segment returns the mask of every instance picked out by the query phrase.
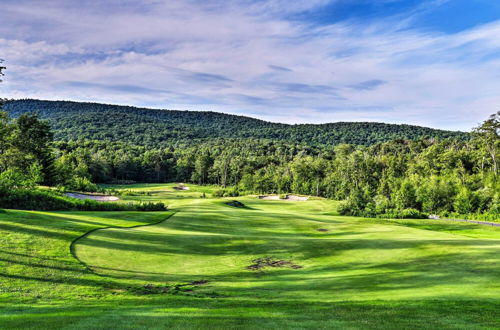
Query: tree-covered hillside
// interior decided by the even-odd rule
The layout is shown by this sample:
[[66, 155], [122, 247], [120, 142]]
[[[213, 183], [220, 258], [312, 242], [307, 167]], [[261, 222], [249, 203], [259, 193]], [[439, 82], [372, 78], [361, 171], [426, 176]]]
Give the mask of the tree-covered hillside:
[[416, 126], [360, 122], [344, 122], [316, 125], [311, 124], [295, 125], [272, 123], [252, 118], [213, 112], [160, 110], [101, 104], [63, 101], [18, 100], [8, 102], [4, 107], [11, 117], [17, 117], [24, 113], [37, 113], [40, 118], [48, 120], [54, 130], [56, 140], [74, 140], [81, 139], [90, 140], [117, 141], [146, 146], [171, 145], [173, 141], [209, 140], [216, 138], [242, 138], [265, 139], [311, 145], [336, 145], [342, 143], [361, 145], [370, 145], [396, 139], [414, 140], [424, 138], [436, 138], [441, 139], [452, 138], [462, 140], [469, 138], [467, 133], [446, 131]]

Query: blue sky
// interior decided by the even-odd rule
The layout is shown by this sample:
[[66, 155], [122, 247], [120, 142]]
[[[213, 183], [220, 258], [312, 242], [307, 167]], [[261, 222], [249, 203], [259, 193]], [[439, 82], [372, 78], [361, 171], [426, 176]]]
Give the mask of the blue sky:
[[171, 1], [149, 0], [46, 0], [2, 0], [0, 15], [0, 58], [4, 58], [8, 67], [0, 92], [2, 97], [81, 100], [172, 109], [209, 110], [252, 116], [272, 121], [292, 123], [319, 123], [341, 121], [376, 121], [414, 124], [447, 129], [469, 130], [500, 109], [500, 2], [489, 0], [306, 0], [233, 0], [187, 0]]

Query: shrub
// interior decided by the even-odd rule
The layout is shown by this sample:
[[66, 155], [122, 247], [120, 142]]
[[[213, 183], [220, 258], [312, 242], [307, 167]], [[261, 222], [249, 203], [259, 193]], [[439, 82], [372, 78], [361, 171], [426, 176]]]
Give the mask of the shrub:
[[78, 191], [85, 192], [101, 192], [103, 189], [98, 186], [90, 181], [88, 178], [84, 177], [74, 176], [67, 186], [67, 188]]
[[22, 188], [30, 188], [35, 186], [41, 180], [41, 176], [39, 167], [36, 163], [30, 167], [26, 173], [20, 170], [16, 169], [9, 169], [0, 173], [0, 188], [7, 190]]
[[17, 189], [13, 190], [0, 192], [0, 207], [5, 208], [35, 210], [69, 210], [76, 209], [75, 203], [64, 197], [60, 196], [53, 192], [49, 191], [22, 189]]
[[222, 189], [221, 190], [217, 190], [213, 192], [213, 197], [224, 197], [226, 191]]
[[427, 215], [423, 213], [416, 209], [410, 208], [408, 208], [403, 210], [393, 209], [389, 209], [383, 214], [378, 215], [378, 217], [382, 218], [397, 219], [422, 219], [427, 218]]
[[387, 196], [380, 195], [376, 195], [374, 198], [375, 207], [375, 211], [377, 214], [381, 214], [385, 213], [387, 209], [390, 209], [391, 205], [389, 198], [385, 197]]
[[337, 212], [342, 215], [352, 215], [351, 213], [352, 211], [350, 206], [348, 202], [347, 201], [343, 201], [339, 203], [337, 207]]
[[224, 197], [236, 197], [240, 196], [240, 192], [238, 188], [237, 187], [233, 187], [228, 189], [223, 189], [217, 190], [211, 195], [214, 197], [219, 197], [217, 198]]
[[232, 188], [228, 189], [224, 195], [226, 197], [236, 197], [240, 196], [239, 190], [236, 188]]
[[420, 219], [427, 218], [427, 216], [418, 210], [413, 208], [408, 208], [401, 211], [401, 217], [405, 219]]
[[159, 202], [133, 203], [124, 204], [124, 203], [101, 202], [93, 200], [81, 200], [62, 196], [52, 191], [20, 189], [7, 191], [5, 190], [0, 190], [0, 207], [5, 208], [31, 210], [60, 211], [68, 210], [91, 211], [163, 211], [167, 210], [167, 206], [163, 203]]
[[473, 209], [473, 196], [471, 192], [467, 188], [463, 187], [463, 189], [462, 187], [457, 195], [456, 195], [454, 203], [454, 208], [458, 213], [465, 214], [470, 213]]

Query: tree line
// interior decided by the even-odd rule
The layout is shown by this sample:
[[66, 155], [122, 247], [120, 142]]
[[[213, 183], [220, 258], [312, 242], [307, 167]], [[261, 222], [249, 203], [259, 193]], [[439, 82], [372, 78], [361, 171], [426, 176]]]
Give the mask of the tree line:
[[127, 142], [112, 142], [80, 138], [75, 141], [53, 141], [54, 135], [48, 121], [38, 119], [38, 114], [23, 114], [12, 120], [6, 113], [0, 113], [0, 185], [4, 192], [35, 186], [39, 184], [81, 191], [99, 191], [99, 183], [163, 182], [185, 182], [221, 185], [220, 195], [236, 195], [244, 193], [275, 194], [293, 193], [323, 197], [344, 201], [340, 208], [340, 213], [360, 216], [419, 217], [430, 213], [492, 219], [498, 219], [500, 215], [498, 169], [500, 113], [493, 115], [474, 131], [471, 139], [398, 139], [367, 146], [348, 144], [339, 144], [335, 146], [302, 144], [254, 138], [215, 138], [204, 141], [171, 140], [168, 146], [135, 145]]
[[252, 118], [213, 112], [159, 110], [91, 103], [60, 101], [17, 100], [7, 102], [5, 109], [11, 117], [18, 117], [22, 114], [35, 113], [41, 118], [48, 120], [54, 132], [56, 141], [96, 140], [154, 147], [167, 147], [180, 142], [187, 144], [195, 145], [216, 139], [262, 139], [314, 146], [333, 146], [342, 143], [367, 146], [395, 139], [415, 140], [427, 138], [467, 140], [470, 134], [459, 132], [453, 132], [409, 125], [399, 125], [380, 123], [344, 122], [315, 125], [311, 124], [293, 125], [268, 122]]

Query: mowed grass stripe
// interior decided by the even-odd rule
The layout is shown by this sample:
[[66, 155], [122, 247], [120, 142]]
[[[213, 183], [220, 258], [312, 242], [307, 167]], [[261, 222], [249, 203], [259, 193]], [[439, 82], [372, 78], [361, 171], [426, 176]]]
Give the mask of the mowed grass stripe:
[[[184, 282], [205, 279], [212, 281], [210, 289], [231, 297], [263, 297], [276, 300], [301, 298], [313, 301], [331, 301], [377, 299], [410, 299], [458, 297], [467, 298], [495, 298], [500, 296], [498, 285], [500, 276], [499, 262], [500, 239], [480, 240], [444, 232], [410, 227], [395, 223], [382, 223], [363, 219], [340, 217], [298, 211], [298, 202], [288, 211], [288, 202], [259, 202], [244, 198], [240, 199], [251, 209], [232, 208], [219, 201], [197, 201], [196, 207], [186, 206], [168, 221], [157, 225], [128, 230], [112, 229], [97, 232], [80, 241], [77, 251], [80, 258], [98, 269], [98, 273], [111, 276], [124, 272], [147, 283]], [[302, 269], [281, 268], [255, 272], [246, 269], [253, 259], [264, 256], [291, 261], [301, 265]], [[324, 208], [324, 201], [300, 202], [300, 209], [313, 209]], [[317, 230], [328, 229], [326, 233]]]

